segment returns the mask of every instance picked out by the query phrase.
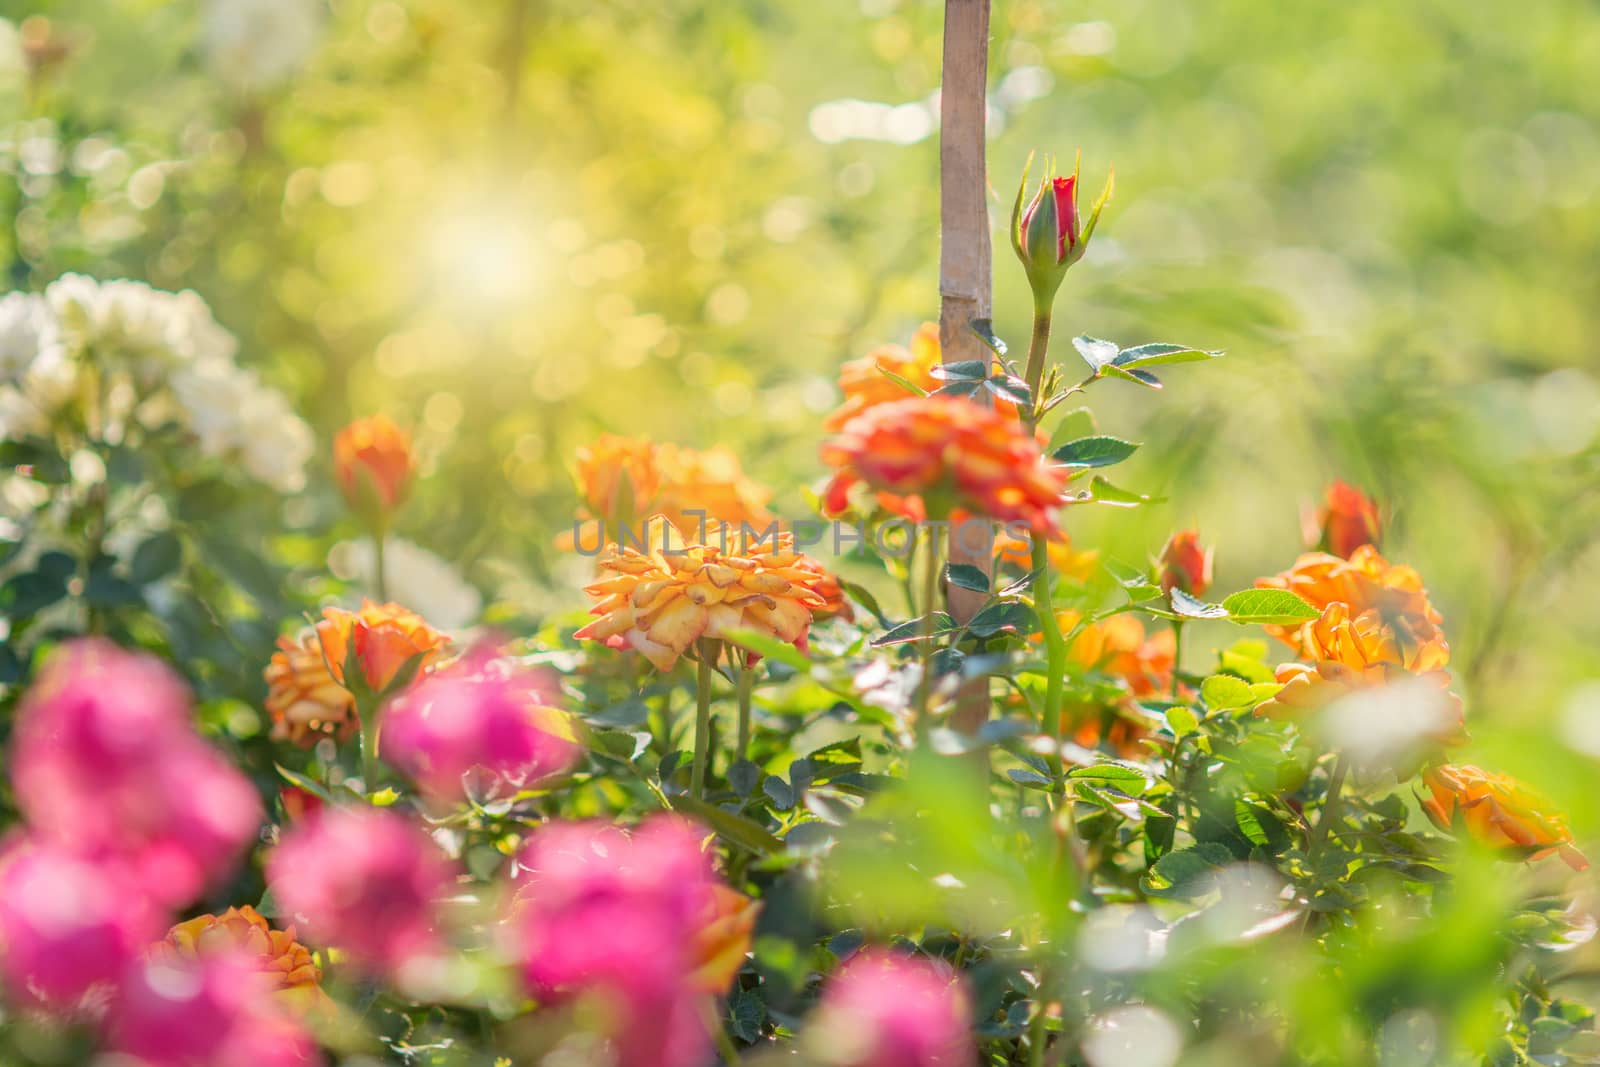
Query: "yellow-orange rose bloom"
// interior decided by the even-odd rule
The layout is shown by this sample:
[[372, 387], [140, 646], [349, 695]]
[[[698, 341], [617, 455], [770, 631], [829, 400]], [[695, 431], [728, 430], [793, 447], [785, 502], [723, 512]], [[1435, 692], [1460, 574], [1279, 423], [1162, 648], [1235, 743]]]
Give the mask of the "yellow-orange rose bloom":
[[[912, 395], [896, 378], [902, 379], [927, 392], [934, 392], [944, 383], [934, 376], [934, 369], [942, 363], [942, 354], [938, 325], [929, 321], [918, 328], [907, 347], [889, 343], [875, 349], [862, 358], [846, 362], [840, 369], [838, 384], [844, 396], [844, 402], [824, 420], [823, 428], [830, 433], [840, 431], [850, 420], [877, 405], [903, 400]], [[996, 409], [1007, 414], [1015, 414], [1015, 406], [1010, 402], [996, 397]]]
[[1054, 531], [1067, 479], [1065, 469], [1046, 464], [1038, 437], [1028, 433], [1017, 419], [960, 397], [934, 394], [875, 406], [851, 421], [821, 449], [823, 461], [837, 470], [824, 493], [824, 511], [837, 515], [848, 509], [850, 489], [861, 483], [876, 491], [879, 504], [913, 522], [947, 518], [956, 507], [988, 519], [1024, 523], [1038, 535]]
[[419, 654], [425, 655], [424, 668], [436, 660], [448, 638], [430, 626], [418, 615], [394, 603], [378, 605], [366, 599], [358, 611], [329, 607], [316, 628], [327, 663], [340, 685], [345, 682], [344, 667], [349, 651], [353, 648], [366, 685], [376, 693], [385, 689], [406, 662]]
[[[1390, 564], [1372, 545], [1359, 546], [1347, 560], [1323, 552], [1302, 555], [1289, 571], [1256, 581], [1257, 587], [1285, 589], [1300, 596], [1320, 612], [1333, 603], [1347, 604], [1352, 617], [1375, 611], [1405, 656], [1428, 662], [1432, 666], [1412, 669], [1435, 669], [1448, 663], [1449, 649], [1441, 628], [1443, 619], [1431, 604], [1419, 574], [1412, 567]], [[1305, 627], [1267, 626], [1266, 630], [1304, 655]]]
[[1322, 616], [1301, 626], [1297, 645], [1312, 664], [1292, 663], [1279, 666], [1275, 679], [1284, 688], [1257, 708], [1258, 713], [1272, 718], [1297, 718], [1320, 710], [1330, 703], [1357, 690], [1380, 687], [1416, 677], [1441, 689], [1446, 712], [1442, 722], [1428, 735], [1432, 741], [1450, 746], [1465, 741], [1462, 704], [1458, 696], [1448, 691], [1451, 676], [1441, 668], [1444, 661], [1437, 645], [1417, 647], [1398, 641], [1394, 632], [1374, 609], [1352, 618], [1348, 605], [1336, 602], [1324, 609]]
[[1067, 658], [1082, 672], [1093, 671], [1121, 683], [1127, 694], [1110, 702], [1068, 701], [1063, 710], [1062, 732], [1083, 747], [1102, 746], [1131, 759], [1145, 754], [1141, 741], [1149, 734], [1144, 723], [1132, 715], [1132, 701], [1142, 698], [1169, 694], [1175, 665], [1175, 637], [1169, 629], [1148, 635], [1143, 623], [1132, 615], [1119, 615], [1087, 624], [1073, 634], [1082, 616], [1073, 610], [1057, 612], [1057, 622], [1063, 634], [1071, 635]]
[[409, 436], [384, 414], [353, 420], [337, 434], [334, 441], [334, 463], [336, 479], [344, 495], [353, 508], [364, 511], [391, 512], [403, 502], [408, 492], [414, 465]]
[[776, 517], [765, 507], [773, 494], [744, 473], [737, 457], [725, 447], [697, 450], [668, 445], [661, 448], [660, 461], [663, 474], [662, 498], [654, 512], [666, 516], [688, 540], [715, 533], [719, 524], [749, 525], [758, 536]]
[[1471, 765], [1443, 765], [1424, 771], [1423, 780], [1430, 794], [1421, 801], [1425, 813], [1443, 830], [1453, 830], [1458, 814], [1473, 837], [1491, 847], [1539, 848], [1532, 858], [1540, 858], [1556, 851], [1572, 869], [1582, 871], [1589, 865], [1581, 852], [1572, 845], [1572, 835], [1561, 813], [1550, 810], [1548, 803], [1511, 777], [1493, 773]]
[[149, 953], [153, 959], [193, 960], [211, 953], [239, 952], [255, 958], [261, 971], [270, 978], [272, 987], [289, 998], [304, 998], [309, 1006], [323, 997], [320, 987], [322, 972], [309, 950], [297, 941], [294, 926], [277, 931], [254, 909], [248, 905], [229, 909], [221, 915], [207, 914], [176, 924], [161, 941], [152, 946]]
[[697, 965], [688, 980], [692, 987], [708, 994], [719, 995], [727, 991], [749, 951], [754, 928], [761, 904], [720, 883], [711, 887], [712, 904], [693, 940], [691, 950]]
[[307, 748], [326, 735], [343, 741], [354, 734], [359, 727], [351, 695], [329, 670], [324, 658], [322, 642], [315, 627], [307, 627], [294, 637], [279, 637], [277, 649], [263, 673], [268, 689], [265, 705], [272, 721], [271, 736]]
[[612, 546], [599, 562], [603, 577], [584, 590], [597, 601], [591, 613], [599, 617], [577, 632], [577, 637], [638, 651], [660, 670], [669, 670], [696, 639], [723, 639], [744, 628], [802, 647], [815, 611], [827, 603], [817, 591], [820, 575], [802, 564], [789, 533], [745, 543], [737, 530], [725, 530], [726, 544], [691, 544], [666, 520], [656, 516], [646, 524], [644, 551], [629, 545]]

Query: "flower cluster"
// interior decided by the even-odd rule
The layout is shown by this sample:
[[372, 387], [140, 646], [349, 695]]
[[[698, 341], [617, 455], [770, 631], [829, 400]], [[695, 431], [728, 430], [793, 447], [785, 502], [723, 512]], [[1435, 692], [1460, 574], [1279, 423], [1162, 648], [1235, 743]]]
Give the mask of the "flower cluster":
[[1024, 524], [1038, 535], [1055, 530], [1067, 480], [1065, 471], [1045, 463], [1039, 440], [1025, 431], [1017, 419], [959, 397], [932, 394], [874, 406], [852, 420], [822, 448], [823, 462], [837, 470], [824, 493], [824, 511], [835, 516], [849, 510], [851, 489], [860, 484], [873, 490], [880, 507], [913, 522], [948, 518], [957, 508], [1002, 522]]
[[598, 617], [577, 632], [576, 637], [638, 651], [660, 670], [669, 670], [699, 639], [737, 642], [738, 631], [746, 630], [802, 647], [815, 613], [829, 604], [822, 590], [827, 576], [793, 549], [793, 535], [784, 533], [757, 540], [731, 535], [726, 546], [689, 543], [664, 519], [655, 519], [646, 525], [644, 549], [615, 545], [600, 561], [602, 577], [584, 589], [597, 602], [590, 612]]
[[281, 492], [296, 492], [305, 485], [304, 468], [314, 449], [310, 429], [291, 409], [285, 397], [234, 361], [238, 342], [214, 320], [204, 301], [193, 292], [165, 293], [138, 282], [121, 280], [102, 282], [69, 273], [47, 287], [41, 295], [13, 293], [0, 300], [0, 432], [11, 437], [42, 435], [61, 421], [78, 426], [93, 439], [122, 444], [174, 424], [194, 441], [203, 456], [242, 467], [250, 476]]

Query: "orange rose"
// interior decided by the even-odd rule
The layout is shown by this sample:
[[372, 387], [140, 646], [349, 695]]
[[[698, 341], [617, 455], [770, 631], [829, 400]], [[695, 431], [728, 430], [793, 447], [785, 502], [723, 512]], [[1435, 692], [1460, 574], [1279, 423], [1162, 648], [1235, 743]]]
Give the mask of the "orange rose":
[[877, 405], [855, 418], [821, 450], [824, 462], [838, 470], [824, 493], [824, 510], [833, 516], [848, 510], [850, 489], [862, 483], [874, 490], [880, 505], [913, 522], [947, 518], [956, 507], [1002, 522], [1022, 522], [1041, 535], [1055, 529], [1067, 479], [1064, 469], [1046, 464], [1038, 438], [1026, 432], [1016, 419], [960, 397], [936, 395]]
[[725, 447], [697, 450], [663, 445], [660, 454], [663, 473], [663, 496], [653, 511], [664, 515], [690, 540], [713, 534], [719, 524], [730, 524], [737, 529], [747, 523], [759, 536], [776, 518], [766, 507], [772, 493], [745, 475], [737, 457]]
[[[894, 378], [900, 378], [931, 394], [945, 384], [934, 376], [934, 369], [943, 362], [938, 324], [929, 322], [919, 327], [912, 337], [908, 348], [894, 344], [883, 345], [859, 359], [848, 361], [840, 369], [838, 384], [845, 401], [824, 420], [823, 427], [829, 433], [839, 432], [851, 419], [878, 405], [903, 400], [914, 395]], [[995, 397], [995, 409], [1010, 416], [1015, 414], [1015, 404]]]
[[385, 516], [393, 511], [405, 500], [414, 466], [409, 437], [384, 414], [355, 419], [337, 434], [334, 441], [334, 462], [336, 479], [346, 499], [355, 510]]
[[1348, 559], [1361, 546], [1376, 546], [1381, 528], [1379, 511], [1375, 502], [1357, 489], [1342, 481], [1336, 481], [1326, 489], [1324, 506], [1309, 514], [1305, 523], [1308, 542], [1335, 556]]
[[1163, 592], [1169, 595], [1175, 588], [1196, 597], [1201, 596], [1210, 587], [1212, 579], [1213, 553], [1210, 547], [1202, 548], [1197, 531], [1186, 530], [1173, 533], [1162, 549], [1158, 562], [1161, 569], [1160, 584]]
[[800, 562], [804, 557], [794, 551], [791, 533], [744, 544], [736, 531], [727, 531], [727, 546], [690, 544], [667, 520], [657, 517], [647, 523], [644, 551], [627, 545], [613, 546], [599, 562], [604, 576], [584, 590], [598, 601], [590, 613], [599, 617], [577, 632], [577, 638], [600, 641], [615, 649], [634, 648], [660, 670], [670, 670], [680, 656], [698, 639], [722, 640], [739, 629], [749, 629], [802, 648], [815, 612], [827, 604], [817, 589], [822, 576]]
[[661, 485], [657, 446], [646, 439], [603, 434], [592, 443], [578, 450], [576, 469], [578, 487], [589, 515], [609, 525], [634, 521], [636, 517], [654, 513]]
[[1119, 615], [1088, 624], [1072, 635], [1081, 617], [1076, 611], [1059, 611], [1056, 618], [1063, 634], [1069, 636], [1069, 659], [1081, 673], [1095, 672], [1121, 684], [1127, 695], [1109, 702], [1069, 701], [1063, 712], [1063, 733], [1078, 744], [1089, 748], [1104, 747], [1130, 759], [1146, 754], [1142, 742], [1150, 733], [1143, 722], [1134, 715], [1133, 700], [1169, 694], [1175, 667], [1175, 634], [1164, 629], [1149, 637], [1141, 620], [1130, 615]]
[[323, 974], [309, 950], [297, 941], [294, 926], [275, 931], [256, 910], [247, 905], [229, 909], [221, 915], [204, 914], [173, 926], [164, 939], [151, 947], [149, 954], [155, 960], [193, 960], [215, 952], [241, 952], [256, 959], [261, 972], [269, 977], [272, 988], [307, 1007], [315, 1006], [325, 998], [319, 984]]
[[1539, 848], [1532, 858], [1541, 858], [1556, 851], [1573, 870], [1584, 871], [1588, 865], [1585, 856], [1572, 845], [1573, 837], [1562, 814], [1550, 810], [1547, 803], [1510, 776], [1491, 773], [1471, 765], [1443, 765], [1424, 771], [1423, 780], [1430, 794], [1422, 800], [1423, 810], [1440, 829], [1452, 831], [1459, 816], [1473, 837], [1492, 848]]
[[720, 995], [728, 990], [749, 951], [754, 927], [761, 904], [718, 882], [711, 887], [712, 904], [693, 940], [692, 951], [697, 965], [688, 980], [692, 987], [711, 995]]
[[[1436, 668], [1447, 664], [1449, 650], [1442, 631], [1442, 618], [1431, 604], [1419, 574], [1411, 567], [1390, 564], [1371, 545], [1358, 547], [1347, 561], [1323, 552], [1303, 554], [1288, 572], [1256, 580], [1257, 587], [1285, 589], [1295, 593], [1321, 612], [1333, 603], [1345, 603], [1354, 617], [1374, 610], [1406, 657], [1424, 658]], [[1264, 629], [1303, 654], [1304, 627], [1268, 626]]]
[[344, 666], [352, 647], [359, 663], [366, 686], [374, 692], [383, 692], [406, 662], [420, 654], [425, 655], [424, 668], [436, 659], [449, 638], [428, 625], [420, 616], [394, 603], [379, 605], [365, 599], [360, 609], [354, 612], [331, 607], [324, 610], [324, 618], [316, 627], [326, 661], [336, 680], [344, 685]]
[[[1098, 551], [1092, 549], [1079, 551], [1075, 549], [1069, 536], [1063, 532], [1057, 532], [1049, 538], [1046, 548], [1050, 564], [1055, 571], [1075, 581], [1086, 582], [1091, 577], [1098, 562]], [[1032, 565], [1032, 544], [1028, 538], [1014, 535], [1004, 528], [997, 530], [994, 545], [996, 559], [1028, 570]]]
[[278, 646], [263, 674], [269, 689], [265, 704], [272, 721], [271, 737], [308, 748], [325, 735], [342, 741], [353, 735], [359, 727], [352, 696], [331, 673], [324, 659], [323, 645], [316, 628], [307, 627], [294, 637], [279, 637]]
[[811, 588], [824, 600], [824, 604], [813, 611], [814, 620], [837, 617], [849, 621], [855, 617], [852, 603], [846, 598], [839, 578], [813, 557], [801, 554], [796, 564], [800, 568], [814, 573], [818, 576]]

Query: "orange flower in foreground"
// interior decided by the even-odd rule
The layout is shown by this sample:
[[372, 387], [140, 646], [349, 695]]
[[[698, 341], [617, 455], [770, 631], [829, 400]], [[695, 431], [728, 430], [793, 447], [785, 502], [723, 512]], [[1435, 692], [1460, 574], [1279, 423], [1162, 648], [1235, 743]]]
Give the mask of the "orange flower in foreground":
[[1163, 592], [1170, 595], [1174, 588], [1196, 597], [1203, 595], [1212, 583], [1213, 553], [1211, 548], [1201, 546], [1197, 530], [1184, 530], [1173, 533], [1165, 544], [1159, 557], [1160, 583]]
[[877, 491], [879, 504], [913, 522], [945, 517], [958, 506], [990, 519], [1025, 523], [1038, 534], [1055, 530], [1066, 479], [1065, 470], [1045, 464], [1038, 438], [1027, 433], [1016, 419], [956, 396], [936, 395], [877, 405], [849, 422], [839, 436], [823, 445], [822, 460], [837, 470], [824, 495], [824, 511], [837, 515], [848, 509], [850, 489], [862, 483]]
[[711, 907], [694, 936], [691, 950], [697, 966], [688, 978], [690, 985], [706, 994], [721, 995], [727, 991], [749, 951], [755, 923], [761, 907], [760, 903], [720, 883], [711, 886]]
[[294, 637], [279, 637], [278, 646], [263, 674], [269, 689], [265, 704], [272, 721], [271, 737], [276, 740], [286, 740], [303, 747], [309, 747], [326, 735], [342, 741], [353, 735], [359, 727], [352, 696], [331, 673], [324, 659], [322, 643], [315, 628], [307, 627]]
[[392, 512], [405, 500], [414, 466], [409, 436], [384, 414], [354, 420], [340, 431], [334, 439], [335, 477], [347, 501], [358, 511], [375, 511], [380, 514]]
[[1369, 545], [1376, 546], [1381, 528], [1379, 511], [1375, 502], [1358, 489], [1342, 481], [1336, 481], [1327, 488], [1323, 506], [1307, 514], [1304, 522], [1307, 541], [1324, 551], [1342, 558], [1348, 558], [1359, 548]]
[[1430, 795], [1422, 799], [1423, 810], [1436, 825], [1446, 831], [1454, 828], [1458, 814], [1472, 836], [1490, 847], [1539, 848], [1532, 858], [1541, 858], [1556, 851], [1573, 870], [1584, 871], [1588, 865], [1586, 857], [1572, 845], [1573, 838], [1562, 813], [1551, 811], [1546, 801], [1509, 776], [1492, 773], [1471, 765], [1447, 765], [1430, 768], [1422, 777]]
[[[1047, 546], [1048, 560], [1056, 572], [1078, 582], [1087, 582], [1098, 563], [1099, 551], [1091, 549], [1079, 551], [1074, 548], [1070, 537], [1063, 532], [1050, 537]], [[1013, 535], [1004, 528], [997, 531], [994, 544], [996, 559], [1028, 570], [1032, 565], [1032, 545], [1029, 538]]]
[[394, 603], [379, 605], [365, 599], [359, 611], [330, 607], [324, 610], [324, 619], [315, 626], [326, 660], [337, 682], [344, 684], [344, 667], [349, 651], [353, 648], [368, 688], [375, 692], [384, 690], [406, 662], [416, 655], [425, 654], [424, 668], [436, 659], [449, 638], [428, 625], [420, 616]]
[[659, 669], [668, 671], [699, 638], [718, 640], [745, 628], [802, 648], [815, 612], [827, 601], [817, 590], [822, 576], [801, 563], [803, 557], [793, 549], [793, 536], [787, 533], [745, 543], [736, 531], [727, 531], [727, 546], [690, 544], [664, 519], [657, 517], [647, 522], [644, 551], [629, 545], [612, 546], [599, 562], [603, 577], [584, 590], [598, 601], [590, 613], [599, 617], [577, 632], [577, 638], [600, 641], [614, 648], [633, 648]]
[[[1295, 593], [1321, 612], [1334, 603], [1347, 604], [1352, 617], [1374, 612], [1392, 632], [1394, 642], [1408, 657], [1415, 656], [1429, 661], [1434, 669], [1448, 662], [1448, 645], [1441, 630], [1442, 618], [1431, 604], [1419, 574], [1412, 567], [1390, 564], [1369, 544], [1356, 549], [1347, 561], [1326, 553], [1304, 553], [1287, 572], [1255, 582], [1258, 587], [1285, 589]], [[1305, 627], [1267, 626], [1266, 630], [1304, 655]]]
[[308, 949], [297, 941], [295, 929], [274, 930], [265, 918], [248, 905], [229, 909], [221, 915], [202, 915], [173, 926], [164, 939], [150, 948], [150, 956], [157, 960], [195, 960], [209, 953], [242, 952], [257, 959], [260, 970], [270, 978], [272, 988], [291, 998], [305, 998], [308, 1007], [324, 998], [319, 984], [323, 973]]

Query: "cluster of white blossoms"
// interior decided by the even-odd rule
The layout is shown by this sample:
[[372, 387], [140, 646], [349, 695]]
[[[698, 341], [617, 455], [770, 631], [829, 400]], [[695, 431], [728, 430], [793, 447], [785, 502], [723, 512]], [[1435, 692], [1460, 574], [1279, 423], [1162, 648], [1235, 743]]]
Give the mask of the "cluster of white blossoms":
[[202, 455], [238, 465], [252, 477], [281, 492], [297, 492], [305, 486], [304, 466], [314, 453], [314, 436], [305, 422], [295, 415], [285, 397], [235, 362], [237, 341], [216, 322], [204, 301], [192, 291], [170, 293], [127, 279], [103, 282], [68, 273], [38, 294], [13, 292], [0, 299], [0, 437], [44, 436], [65, 424], [81, 428], [96, 440], [122, 444], [134, 429], [152, 430], [172, 424], [191, 435]]

